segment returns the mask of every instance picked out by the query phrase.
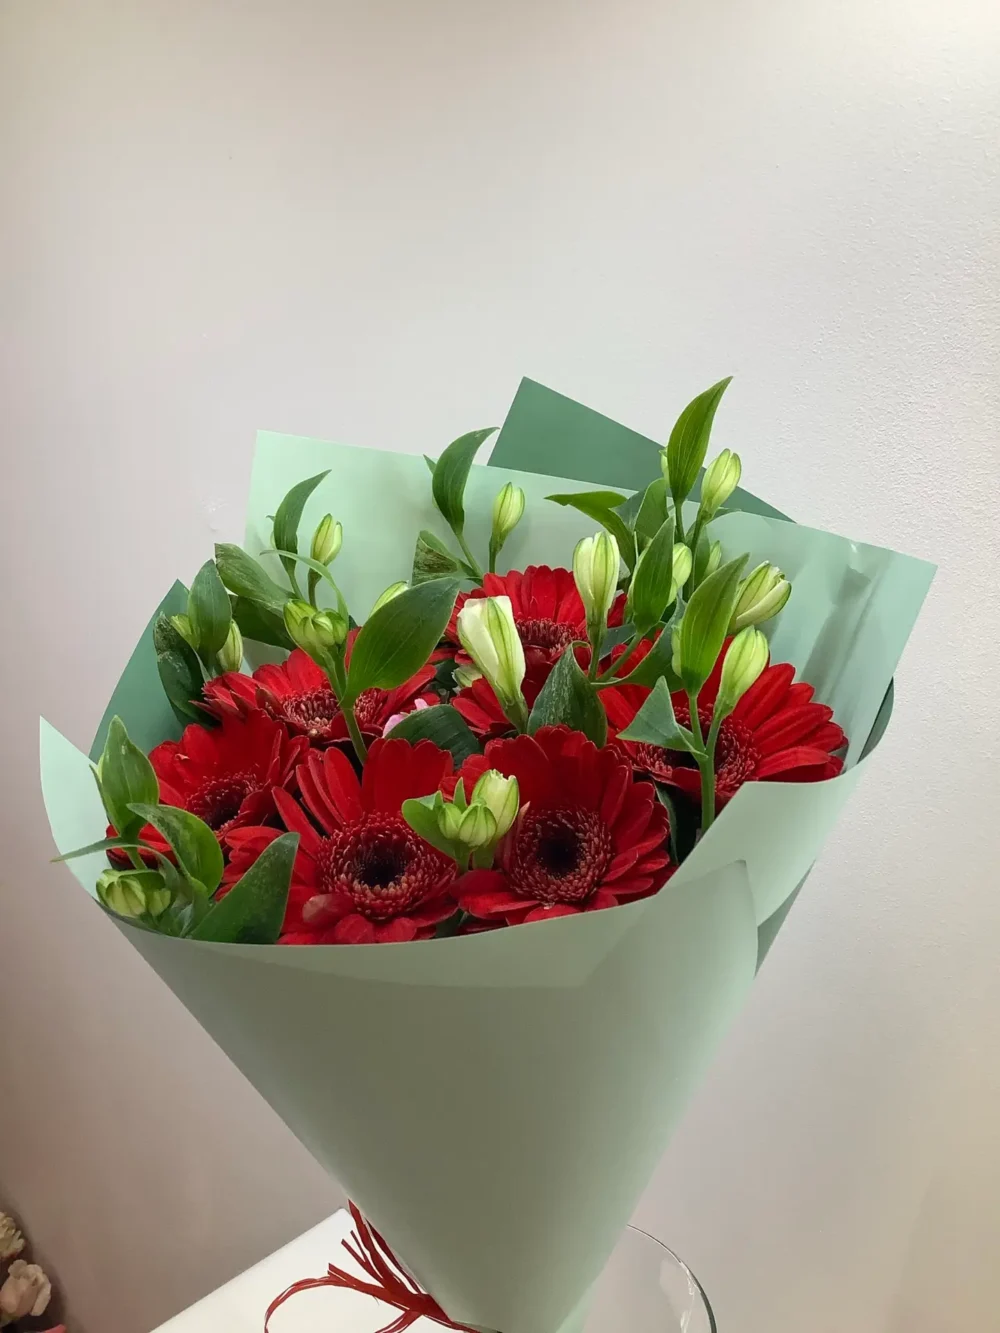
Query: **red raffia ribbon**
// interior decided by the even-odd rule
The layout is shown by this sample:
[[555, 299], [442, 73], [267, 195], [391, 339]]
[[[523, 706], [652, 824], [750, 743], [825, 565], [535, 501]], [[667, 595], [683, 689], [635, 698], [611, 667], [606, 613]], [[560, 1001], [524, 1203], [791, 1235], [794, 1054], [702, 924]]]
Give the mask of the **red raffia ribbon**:
[[354, 1225], [349, 1238], [342, 1241], [342, 1246], [372, 1281], [367, 1281], [330, 1264], [326, 1276], [298, 1280], [273, 1300], [266, 1311], [264, 1329], [268, 1333], [269, 1318], [290, 1298], [303, 1291], [326, 1286], [348, 1289], [368, 1295], [400, 1311], [400, 1315], [377, 1333], [403, 1333], [420, 1318], [427, 1318], [456, 1333], [477, 1333], [468, 1326], [452, 1322], [431, 1295], [421, 1290], [399, 1262], [380, 1233], [367, 1223], [352, 1201], [349, 1205]]

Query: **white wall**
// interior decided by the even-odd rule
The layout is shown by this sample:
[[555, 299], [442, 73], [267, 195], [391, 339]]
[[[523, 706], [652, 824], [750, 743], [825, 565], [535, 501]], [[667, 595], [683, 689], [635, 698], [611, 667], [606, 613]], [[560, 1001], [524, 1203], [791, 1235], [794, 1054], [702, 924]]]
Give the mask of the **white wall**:
[[4, 593], [0, 1093], [0, 1181], [55, 1265], [88, 1333], [139, 1333], [330, 1210], [339, 1193], [49, 856], [34, 759], [38, 711], [85, 743], [153, 601], [176, 575], [190, 576], [217, 536], [238, 537], [253, 433], [260, 426], [422, 451], [500, 416], [524, 372], [660, 437], [690, 395], [728, 371], [738, 375], [719, 420], [718, 441], [741, 448], [752, 487], [801, 519], [936, 559], [943, 568], [899, 673], [897, 714], [878, 761], [784, 931], [751, 1001], [642, 1205], [640, 1218], [689, 1258], [712, 1291], [724, 1333], [918, 1333], [993, 1328], [1000, 1217], [997, 763], [998, 165], [1000, 14], [992, 0], [505, 0], [375, 0], [367, 5], [315, 0], [7, 0], [0, 9], [0, 135]]

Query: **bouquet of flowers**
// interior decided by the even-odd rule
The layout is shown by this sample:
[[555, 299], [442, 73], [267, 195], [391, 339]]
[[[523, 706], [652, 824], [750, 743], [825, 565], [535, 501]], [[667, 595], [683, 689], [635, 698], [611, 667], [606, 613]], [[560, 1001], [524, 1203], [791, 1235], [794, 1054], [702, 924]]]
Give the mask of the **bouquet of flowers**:
[[81, 883], [364, 1211], [448, 1319], [503, 1333], [569, 1333], [692, 1092], [890, 716], [892, 675], [932, 576], [929, 564], [795, 524], [740, 488], [741, 458], [725, 448], [704, 467], [724, 380], [685, 407], [665, 448], [528, 380], [522, 383], [486, 468], [473, 461], [493, 431], [472, 431], [433, 460], [266, 434], [258, 438], [244, 547], [221, 543], [187, 589], [174, 585], [130, 659], [87, 758], [43, 722], [42, 782], [55, 842]]

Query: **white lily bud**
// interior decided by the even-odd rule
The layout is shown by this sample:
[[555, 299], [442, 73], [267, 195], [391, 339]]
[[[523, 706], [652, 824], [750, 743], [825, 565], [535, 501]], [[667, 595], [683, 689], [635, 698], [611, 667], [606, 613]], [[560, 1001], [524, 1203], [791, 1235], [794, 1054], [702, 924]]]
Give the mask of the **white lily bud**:
[[342, 523], [334, 520], [331, 514], [327, 514], [320, 521], [313, 536], [310, 553], [311, 558], [324, 565], [328, 565], [334, 561], [341, 549], [343, 538]]
[[764, 634], [752, 626], [748, 626], [737, 634], [730, 644], [724, 660], [715, 707], [716, 718], [723, 718], [731, 713], [740, 699], [759, 677], [767, 666], [769, 654], [768, 644]]
[[338, 612], [331, 610], [318, 611], [307, 602], [291, 599], [284, 606], [284, 620], [286, 629], [293, 642], [315, 660], [320, 661], [345, 641], [347, 633], [347, 622]]
[[509, 596], [480, 598], [468, 598], [458, 616], [457, 623], [458, 637], [463, 647], [493, 689], [501, 703], [509, 705], [520, 701], [522, 707], [521, 687], [525, 673], [524, 651], [515, 625]]
[[371, 614], [373, 614], [391, 601], [410, 586], [406, 581], [399, 581], [392, 584], [384, 590], [376, 600], [372, 608]]
[[469, 665], [460, 665], [454, 670], [453, 677], [455, 685], [460, 689], [464, 689], [470, 687], [477, 680], [482, 678], [482, 674], [476, 667]]
[[578, 542], [573, 554], [573, 572], [577, 588], [584, 606], [589, 630], [596, 628], [603, 631], [616, 593], [620, 569], [620, 556], [616, 539], [608, 532], [603, 530], [594, 536], [585, 538]]
[[521, 519], [525, 509], [525, 492], [509, 481], [499, 491], [493, 503], [491, 546], [498, 552]]
[[776, 566], [763, 561], [741, 583], [738, 597], [729, 626], [729, 632], [734, 633], [748, 626], [759, 624], [775, 616], [785, 605], [791, 593], [791, 584]]
[[725, 448], [707, 467], [702, 483], [700, 508], [702, 519], [707, 522], [728, 500], [739, 483], [741, 476], [741, 461], [739, 455]]
[[673, 548], [672, 565], [672, 583], [670, 597], [671, 602], [675, 601], [679, 590], [686, 584], [690, 576], [693, 564], [692, 552], [688, 546], [683, 543], [675, 543]]
[[472, 792], [472, 802], [485, 805], [492, 813], [496, 822], [496, 837], [500, 838], [510, 829], [517, 815], [519, 804], [519, 786], [516, 777], [506, 777], [497, 770], [489, 769], [479, 778]]
[[492, 811], [483, 803], [473, 803], [463, 812], [457, 831], [457, 840], [471, 851], [489, 846], [497, 840], [497, 821]]
[[218, 653], [217, 658], [219, 669], [225, 673], [239, 671], [243, 661], [243, 642], [241, 633], [236, 621], [232, 619], [225, 643]]
[[190, 647], [197, 649], [197, 639], [190, 618], [184, 613], [169, 616], [171, 625]]

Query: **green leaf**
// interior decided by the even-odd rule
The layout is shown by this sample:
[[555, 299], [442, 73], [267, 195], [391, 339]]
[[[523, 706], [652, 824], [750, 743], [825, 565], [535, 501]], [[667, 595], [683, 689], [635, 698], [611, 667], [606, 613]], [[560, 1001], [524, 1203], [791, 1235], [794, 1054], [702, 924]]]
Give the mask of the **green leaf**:
[[287, 633], [282, 616], [258, 603], [251, 601], [244, 597], [233, 597], [232, 608], [233, 617], [245, 638], [261, 643], [289, 650], [293, 649], [295, 645]]
[[199, 652], [206, 656], [214, 656], [225, 644], [232, 618], [230, 600], [213, 560], [209, 560], [199, 570], [191, 586], [188, 599], [188, 615]]
[[424, 665], [439, 641], [450, 619], [460, 585], [458, 579], [436, 579], [403, 591], [372, 614], [361, 629], [353, 645], [348, 677], [348, 695], [353, 701], [367, 688], [391, 689], [400, 685]]
[[107, 837], [81, 848], [75, 849], [52, 859], [52, 863], [60, 863], [97, 852], [110, 850], [115, 848], [136, 849], [142, 845], [135, 838], [113, 837]]
[[420, 739], [430, 739], [441, 749], [451, 752], [457, 769], [472, 754], [482, 753], [479, 742], [459, 712], [450, 705], [442, 704], [412, 711], [405, 716], [387, 735], [392, 738], [402, 738], [414, 744]]
[[721, 651], [738, 594], [740, 578], [748, 557], [744, 555], [727, 563], [706, 578], [694, 591], [680, 621], [679, 634], [679, 674], [687, 692], [697, 692], [707, 680]]
[[102, 754], [95, 769], [98, 785], [109, 821], [123, 838], [131, 838], [139, 832], [144, 821], [136, 819], [132, 809], [132, 802], [156, 803], [159, 798], [158, 780], [148, 758], [129, 738], [125, 726], [117, 715], [111, 720]]
[[577, 663], [573, 647], [568, 646], [551, 671], [531, 711], [528, 723], [529, 734], [533, 734], [543, 726], [563, 724], [583, 733], [598, 746], [603, 746], [607, 738], [607, 718], [597, 692]]
[[280, 615], [285, 603], [292, 594], [278, 586], [257, 562], [238, 546], [226, 543], [217, 543], [215, 547], [215, 560], [219, 574], [225, 587], [238, 596], [260, 604]]
[[[273, 520], [273, 539], [275, 547], [286, 553], [298, 553], [298, 529], [305, 504], [315, 489], [329, 474], [328, 470], [300, 482], [290, 489], [278, 507]], [[280, 559], [290, 579], [294, 582], [294, 562], [289, 554], [283, 554]]]
[[498, 429], [494, 427], [471, 432], [450, 443], [437, 460], [433, 472], [432, 488], [435, 505], [454, 531], [461, 532], [464, 527], [464, 492], [471, 466], [478, 449]]
[[550, 495], [545, 498], [565, 507], [572, 507], [598, 522], [615, 537], [622, 559], [630, 570], [634, 568], [636, 560], [636, 551], [634, 535], [616, 511], [617, 506], [625, 501], [625, 497], [614, 491], [593, 491], [587, 492]]
[[661, 477], [650, 483], [641, 497], [641, 501], [633, 525], [637, 540], [651, 541], [668, 517], [667, 496], [667, 484], [665, 479]]
[[434, 534], [426, 529], [419, 533], [416, 543], [412, 568], [411, 583], [415, 586], [433, 579], [459, 574], [466, 568], [464, 564], [454, 557], [445, 544]]
[[634, 637], [635, 629], [631, 622], [607, 628], [601, 643], [600, 655], [602, 659], [612, 652], [614, 648], [626, 643]]
[[693, 587], [697, 587], [703, 580], [710, 555], [712, 542], [705, 527], [699, 534], [696, 548], [693, 553], [692, 572]]
[[190, 931], [189, 938], [209, 942], [271, 945], [277, 942], [283, 926], [299, 835], [287, 832], [271, 842], [247, 871], [226, 895], [218, 901]]
[[688, 496], [697, 480], [706, 455], [715, 414], [722, 396], [732, 377], [727, 377], [693, 399], [681, 413], [671, 433], [666, 449], [669, 483], [675, 506], [680, 505]]
[[632, 617], [640, 634], [645, 634], [659, 622], [671, 599], [674, 537], [674, 520], [672, 515], [664, 520], [638, 561], [629, 595]]
[[432, 477], [433, 476], [436, 468], [436, 461], [426, 454], [422, 456]]
[[187, 877], [204, 885], [209, 893], [214, 892], [222, 877], [224, 866], [222, 850], [212, 829], [196, 816], [187, 811], [168, 805], [134, 802], [129, 806], [143, 821], [151, 824], [167, 840], [177, 860], [178, 865]]
[[618, 739], [657, 746], [667, 749], [695, 752], [693, 736], [676, 721], [669, 686], [664, 679], [660, 678], [628, 728], [620, 733]]
[[669, 823], [669, 848], [671, 860], [675, 866], [679, 865], [681, 857], [679, 852], [680, 840], [678, 833], [679, 825], [677, 805], [669, 789], [662, 784], [654, 782], [654, 787], [658, 799], [667, 811]]
[[205, 723], [206, 715], [192, 702], [202, 697], [203, 671], [195, 652], [164, 615], [160, 615], [153, 626], [153, 641], [158, 673], [165, 694], [178, 720], [185, 726], [194, 721]]

